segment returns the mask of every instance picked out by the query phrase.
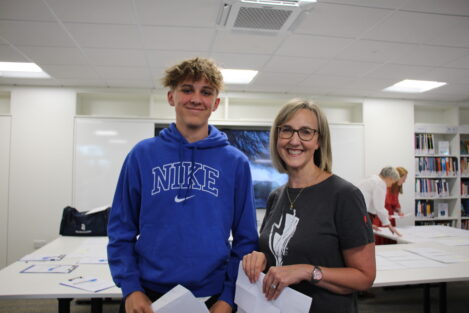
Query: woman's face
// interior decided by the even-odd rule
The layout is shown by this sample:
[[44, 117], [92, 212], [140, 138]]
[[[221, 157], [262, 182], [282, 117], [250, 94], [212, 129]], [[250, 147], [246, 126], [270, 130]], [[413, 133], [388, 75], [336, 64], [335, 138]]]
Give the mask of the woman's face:
[[279, 134], [277, 142], [277, 150], [281, 158], [285, 163], [288, 170], [295, 169], [301, 169], [314, 164], [313, 161], [314, 152], [319, 148], [319, 134], [317, 133], [318, 127], [318, 123], [316, 115], [312, 111], [305, 109], [301, 109], [296, 112], [291, 119], [278, 126], [283, 127], [287, 127], [292, 130], [301, 130], [302, 133], [313, 132], [314, 134], [310, 140], [302, 140], [300, 137], [298, 132], [294, 132], [291, 138], [283, 138], [282, 131], [279, 130]]
[[406, 173], [405, 175], [401, 177], [398, 181], [398, 185], [400, 186], [404, 184], [403, 183], [406, 181], [407, 175]]

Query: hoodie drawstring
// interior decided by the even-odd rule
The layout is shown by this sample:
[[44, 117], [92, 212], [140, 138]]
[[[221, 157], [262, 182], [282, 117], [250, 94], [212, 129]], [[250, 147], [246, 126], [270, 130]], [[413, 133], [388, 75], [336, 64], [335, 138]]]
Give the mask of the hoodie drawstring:
[[[188, 181], [188, 187], [185, 192], [184, 198], [188, 198], [187, 197], [192, 189], [192, 179], [193, 175], [192, 173], [194, 169], [195, 153], [196, 155], [197, 148], [195, 145], [193, 148], [192, 146], [190, 150], [191, 152], [191, 162], [190, 167], [188, 170], [187, 176], [186, 177], [186, 181]], [[185, 205], [185, 203], [182, 204]]]

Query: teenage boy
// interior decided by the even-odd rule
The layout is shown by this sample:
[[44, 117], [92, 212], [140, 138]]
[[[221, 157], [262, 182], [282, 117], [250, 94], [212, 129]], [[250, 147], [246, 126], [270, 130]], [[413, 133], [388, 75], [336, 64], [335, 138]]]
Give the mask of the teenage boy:
[[[168, 69], [162, 81], [164, 86], [169, 88], [167, 95], [168, 103], [175, 108], [176, 122], [160, 132], [159, 136], [141, 141], [127, 155], [121, 171], [113, 201], [108, 228], [109, 243], [108, 248], [109, 264], [114, 281], [122, 289], [123, 297], [120, 312], [132, 313], [137, 312], [152, 313], [150, 304], [179, 283], [189, 289], [197, 297], [209, 297], [206, 303], [212, 313], [232, 312], [235, 286], [239, 261], [243, 256], [256, 248], [258, 239], [250, 169], [246, 156], [229, 144], [226, 135], [207, 123], [211, 113], [217, 109], [220, 101], [218, 96], [223, 84], [223, 78], [217, 66], [211, 60], [197, 58], [184, 61]], [[229, 242], [230, 232], [234, 241]]]

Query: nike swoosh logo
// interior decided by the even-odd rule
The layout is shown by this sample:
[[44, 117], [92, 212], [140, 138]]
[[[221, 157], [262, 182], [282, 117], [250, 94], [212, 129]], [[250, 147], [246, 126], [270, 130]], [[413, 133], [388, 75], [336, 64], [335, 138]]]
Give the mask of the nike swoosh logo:
[[195, 196], [196, 195], [192, 195], [188, 197], [184, 198], [178, 198], [177, 194], [174, 199], [174, 200], [176, 203], [180, 203], [185, 201]]

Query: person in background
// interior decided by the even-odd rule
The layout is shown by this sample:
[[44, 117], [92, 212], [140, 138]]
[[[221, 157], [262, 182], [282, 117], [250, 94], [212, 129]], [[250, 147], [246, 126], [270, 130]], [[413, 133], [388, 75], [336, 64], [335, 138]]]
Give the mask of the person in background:
[[313, 298], [312, 304], [309, 312], [357, 312], [356, 290], [365, 290], [371, 286], [376, 274], [375, 249], [371, 224], [367, 214], [363, 195], [357, 187], [332, 173], [332, 158], [329, 125], [326, 117], [317, 105], [303, 99], [292, 99], [281, 108], [271, 128], [270, 147], [272, 163], [279, 172], [288, 174], [288, 183], [272, 192], [268, 198], [266, 212], [261, 228], [259, 243], [260, 249], [243, 257], [243, 268], [250, 281], [254, 283], [258, 280], [261, 272], [266, 272], [263, 282], [263, 292], [268, 300], [276, 299], [287, 286]]
[[[399, 232], [394, 227], [391, 223], [385, 205], [386, 191], [388, 187], [395, 183], [400, 179], [399, 174], [394, 167], [384, 167], [381, 171], [379, 175], [373, 175], [361, 181], [358, 185], [359, 188], [363, 194], [366, 202], [366, 208], [372, 220], [374, 227], [388, 227], [392, 233], [400, 236]], [[380, 244], [383, 242], [382, 237], [378, 236], [375, 236], [375, 240], [376, 244]]]
[[[222, 75], [213, 61], [201, 58], [194, 58], [180, 63], [168, 69], [162, 81], [164, 86], [169, 88], [167, 99], [176, 112], [176, 122], [160, 132], [159, 136], [140, 141], [129, 153], [123, 164], [113, 201], [108, 228], [108, 260], [114, 282], [122, 289], [123, 299], [120, 309], [121, 313], [152, 313], [151, 303], [178, 284], [187, 288], [197, 297], [209, 298], [206, 303], [212, 313], [225, 313], [232, 312], [238, 267], [242, 256], [256, 249], [258, 238], [250, 167], [246, 156], [228, 143], [226, 135], [207, 123], [211, 113], [217, 109], [220, 99], [218, 95], [223, 85]], [[233, 238], [230, 245], [230, 232]]]
[[[385, 207], [388, 212], [392, 226], [396, 227], [395, 213], [399, 216], [404, 216], [404, 214], [401, 210], [401, 208], [398, 197], [401, 192], [402, 194], [402, 185], [406, 180], [408, 172], [405, 168], [401, 167], [396, 167], [397, 172], [398, 172], [400, 177], [398, 181], [394, 183], [389, 187], [387, 187], [385, 202]], [[374, 239], [377, 244], [394, 244], [397, 242], [394, 240], [382, 237]]]
[[[399, 180], [391, 185], [391, 186], [387, 188], [385, 203], [385, 207], [387, 210], [389, 215], [391, 216], [395, 214], [400, 215], [398, 216], [403, 216], [404, 214], [401, 209], [399, 201], [399, 194], [403, 194], [403, 183], [407, 180], [408, 171], [403, 167], [396, 167], [396, 169], [399, 174]], [[391, 218], [391, 224], [396, 227], [395, 220]]]

